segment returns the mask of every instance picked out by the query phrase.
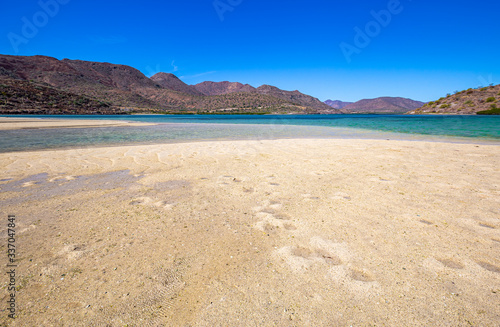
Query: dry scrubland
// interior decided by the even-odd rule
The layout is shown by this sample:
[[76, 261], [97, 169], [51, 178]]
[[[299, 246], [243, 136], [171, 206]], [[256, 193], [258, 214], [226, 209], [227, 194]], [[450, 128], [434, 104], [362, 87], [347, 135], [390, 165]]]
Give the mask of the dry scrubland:
[[[497, 145], [482, 145], [370, 140], [276, 140], [215, 142], [62, 150], [0, 154], [1, 214], [13, 213], [17, 215], [18, 277], [18, 318], [11, 322], [2, 310], [0, 321], [10, 326], [370, 326], [498, 326], [500, 319], [500, 151]], [[6, 224], [1, 224], [0, 252], [6, 253]], [[0, 297], [4, 307], [8, 296], [4, 288]]]

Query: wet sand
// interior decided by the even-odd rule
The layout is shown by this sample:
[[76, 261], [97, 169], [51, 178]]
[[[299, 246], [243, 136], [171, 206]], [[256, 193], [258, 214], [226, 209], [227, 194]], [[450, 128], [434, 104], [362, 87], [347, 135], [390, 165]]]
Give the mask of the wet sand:
[[17, 117], [0, 117], [0, 130], [30, 129], [62, 128], [78, 128], [101, 127], [124, 126], [143, 126], [154, 125], [154, 124], [123, 121], [111, 120], [107, 120], [63, 119], [45, 118], [41, 119]]
[[373, 140], [317, 140], [230, 141], [9, 153], [0, 154], [0, 213], [2, 217], [0, 245], [6, 263], [6, 226], [8, 213], [17, 215], [17, 320], [6, 318], [6, 277], [2, 278], [0, 322], [13, 326], [378, 326], [499, 326], [500, 310], [500, 146], [485, 145]]

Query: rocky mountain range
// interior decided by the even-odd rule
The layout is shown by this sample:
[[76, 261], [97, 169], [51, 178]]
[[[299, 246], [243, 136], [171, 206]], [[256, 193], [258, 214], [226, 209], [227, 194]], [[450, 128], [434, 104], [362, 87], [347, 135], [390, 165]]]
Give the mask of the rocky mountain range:
[[424, 105], [424, 102], [416, 101], [411, 99], [398, 97], [380, 97], [373, 99], [365, 99], [352, 103], [346, 105], [341, 108], [342, 113], [352, 114], [385, 113], [385, 114], [394, 113], [399, 114], [408, 112]]
[[221, 95], [240, 92], [246, 92], [251, 93], [256, 91], [256, 88], [248, 84], [244, 84], [237, 82], [227, 82], [229, 81], [219, 82], [206, 81], [201, 83], [194, 85], [194, 88], [200, 92], [205, 95]]
[[194, 87], [196, 86], [188, 85], [181, 81], [178, 77], [173, 74], [160, 72], [150, 77], [151, 80], [159, 85], [164, 88], [188, 94], [199, 96], [206, 95], [198, 90]]
[[[296, 91], [286, 91], [267, 85], [255, 88], [247, 84], [224, 82], [206, 82], [195, 85], [187, 85], [173, 74], [159, 73], [149, 78], [138, 70], [130, 66], [107, 63], [65, 59], [61, 60], [45, 56], [20, 56], [0, 55], [0, 85], [3, 91], [0, 95], [0, 113], [123, 113], [135, 112], [148, 113], [321, 113], [341, 113], [315, 98]], [[38, 106], [41, 101], [51, 105]], [[50, 98], [44, 99], [49, 92]]]
[[297, 91], [286, 91], [270, 85], [264, 85], [257, 87], [236, 82], [204, 82], [194, 85], [188, 85], [173, 74], [159, 73], [149, 78], [133, 67], [109, 63], [65, 59], [61, 60], [45, 56], [20, 56], [0, 55], [0, 113], [80, 114], [157, 113], [295, 113], [301, 114], [364, 113], [456, 114], [472, 114], [489, 110], [498, 111], [500, 96], [500, 85], [464, 90], [428, 103], [397, 97], [382, 97], [374, 99], [364, 99], [354, 103], [345, 102], [338, 100], [328, 100], [324, 103], [316, 98]]
[[326, 100], [324, 103], [328, 105], [333, 108], [337, 109], [341, 109], [348, 105], [354, 103], [352, 102], [345, 102], [338, 100]]
[[458, 92], [454, 94], [450, 94], [435, 101], [431, 101], [412, 111], [408, 114], [489, 114], [500, 114], [500, 84], [498, 85], [492, 85], [475, 89], [469, 89]]

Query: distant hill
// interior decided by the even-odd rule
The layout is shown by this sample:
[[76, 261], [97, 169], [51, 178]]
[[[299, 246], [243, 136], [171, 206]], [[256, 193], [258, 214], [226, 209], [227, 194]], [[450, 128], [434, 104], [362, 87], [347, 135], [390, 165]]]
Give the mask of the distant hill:
[[[0, 77], [3, 87], [0, 104], [0, 113], [19, 113], [39, 107], [39, 113], [53, 113], [55, 107], [59, 113], [94, 113], [147, 112], [172, 113], [340, 113], [313, 97], [294, 91], [284, 91], [272, 86], [263, 86], [255, 88], [247, 84], [224, 82], [205, 82], [194, 86], [185, 84], [173, 74], [159, 73], [149, 78], [133, 67], [109, 63], [65, 59], [61, 60], [45, 56], [20, 56], [0, 55]], [[44, 88], [43, 95], [50, 93], [50, 99], [46, 99], [35, 92], [36, 88]], [[72, 100], [86, 105], [78, 105], [64, 100], [69, 98], [78, 100]], [[52, 104], [51, 106], [45, 105], [45, 101]], [[21, 101], [17, 101], [15, 97], [20, 97]]]
[[305, 107], [309, 107], [318, 110], [318, 112], [329, 113], [340, 113], [336, 110], [327, 105], [316, 98], [302, 93], [297, 90], [293, 91], [285, 91], [278, 88], [274, 86], [268, 85], [262, 85], [256, 89], [256, 92], [260, 94], [264, 94], [279, 98], [291, 103], [294, 103]]
[[326, 100], [324, 103], [331, 107], [335, 109], [341, 109], [348, 105], [354, 103], [352, 102], [345, 102], [338, 100]]
[[296, 90], [294, 91], [285, 91], [270, 85], [263, 85], [257, 88], [255, 88], [248, 84], [243, 84], [236, 82], [229, 82], [226, 81], [222, 82], [204, 82], [194, 85], [197, 90], [207, 95], [225, 95], [233, 93], [254, 93], [271, 96], [299, 106], [314, 109], [321, 113], [340, 113], [327, 105], [316, 98], [302, 93]]
[[405, 113], [420, 107], [424, 104], [424, 102], [412, 100], [407, 98], [395, 97], [380, 97], [373, 99], [364, 99], [348, 105], [342, 108], [342, 112], [347, 113]]
[[418, 108], [408, 113], [411, 114], [475, 114], [479, 112], [493, 109], [500, 108], [500, 84], [476, 89], [470, 89], [458, 92], [452, 95], [448, 95], [437, 100], [429, 102]]

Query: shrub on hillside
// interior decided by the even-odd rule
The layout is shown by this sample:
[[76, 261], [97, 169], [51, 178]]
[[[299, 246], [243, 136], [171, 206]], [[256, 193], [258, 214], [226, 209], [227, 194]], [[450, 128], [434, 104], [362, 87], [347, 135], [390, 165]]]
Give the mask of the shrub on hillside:
[[495, 97], [488, 97], [486, 100], [486, 102], [494, 102], [496, 100]]
[[500, 108], [493, 108], [489, 110], [481, 111], [477, 112], [478, 115], [500, 115]]

